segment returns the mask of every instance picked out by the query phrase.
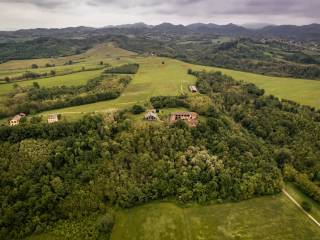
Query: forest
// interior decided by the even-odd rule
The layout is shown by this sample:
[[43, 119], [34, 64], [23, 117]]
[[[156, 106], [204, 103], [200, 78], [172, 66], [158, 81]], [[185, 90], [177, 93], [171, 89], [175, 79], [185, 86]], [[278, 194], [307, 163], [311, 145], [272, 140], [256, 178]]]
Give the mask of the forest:
[[[154, 107], [160, 110], [169, 107], [185, 107], [197, 112], [205, 119], [193, 128], [181, 121], [171, 124], [165, 122], [160, 124], [137, 124], [127, 116], [131, 115], [129, 109], [107, 114], [91, 114], [73, 122], [61, 121], [51, 125], [35, 122], [25, 122], [16, 127], [0, 126], [0, 216], [0, 239], [23, 238], [32, 234], [45, 232], [64, 221], [74, 221], [81, 222], [83, 218], [96, 219], [89, 226], [91, 234], [82, 236], [85, 239], [108, 239], [114, 222], [113, 212], [115, 207], [128, 208], [154, 200], [171, 199], [182, 205], [191, 202], [202, 204], [244, 200], [259, 196], [276, 194], [281, 192], [284, 180], [293, 182], [313, 199], [319, 201], [320, 157], [320, 111], [291, 101], [281, 100], [273, 96], [266, 96], [263, 89], [259, 89], [255, 85], [240, 82], [218, 72], [195, 72], [190, 69], [188, 73], [197, 77], [197, 87], [204, 96], [157, 96], [150, 99]], [[58, 87], [53, 89], [43, 89], [35, 84], [25, 92], [29, 99], [55, 99], [57, 93], [67, 94], [88, 89], [95, 89], [95, 82], [90, 81], [88, 85], [77, 88]]]

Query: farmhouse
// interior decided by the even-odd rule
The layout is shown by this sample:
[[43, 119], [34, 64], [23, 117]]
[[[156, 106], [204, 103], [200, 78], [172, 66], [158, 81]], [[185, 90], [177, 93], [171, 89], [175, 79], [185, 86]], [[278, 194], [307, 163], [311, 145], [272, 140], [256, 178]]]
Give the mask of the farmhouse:
[[181, 120], [185, 122], [189, 125], [194, 127], [195, 126], [197, 125], [198, 121], [198, 114], [194, 112], [175, 112], [177, 113], [172, 113], [170, 117], [170, 123], [174, 123], [179, 120]]
[[49, 124], [51, 123], [58, 122], [59, 121], [58, 114], [52, 114], [48, 116], [48, 120], [47, 120]]
[[158, 118], [157, 114], [155, 110], [152, 110], [145, 114], [144, 119], [150, 121], [154, 121], [158, 120]]
[[21, 119], [27, 115], [23, 113], [21, 113], [15, 116], [11, 119], [9, 124], [11, 125], [9, 126], [15, 126], [19, 124]]
[[198, 92], [198, 88], [197, 90], [196, 86], [191, 85], [190, 84], [189, 89], [192, 93], [197, 93]]

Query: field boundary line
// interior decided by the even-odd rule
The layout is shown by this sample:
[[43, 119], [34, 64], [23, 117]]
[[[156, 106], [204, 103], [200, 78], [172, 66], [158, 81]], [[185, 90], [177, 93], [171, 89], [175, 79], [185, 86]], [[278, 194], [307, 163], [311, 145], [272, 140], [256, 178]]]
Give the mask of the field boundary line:
[[320, 227], [320, 224], [312, 215], [305, 211], [299, 203], [284, 189], [282, 189], [282, 191], [296, 206], [304, 213], [319, 227]]

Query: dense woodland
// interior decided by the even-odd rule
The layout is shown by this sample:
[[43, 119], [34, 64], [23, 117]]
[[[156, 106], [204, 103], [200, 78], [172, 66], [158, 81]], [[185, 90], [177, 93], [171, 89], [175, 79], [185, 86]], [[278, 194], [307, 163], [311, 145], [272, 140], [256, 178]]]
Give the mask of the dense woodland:
[[82, 40], [74, 39], [60, 39], [44, 37], [39, 38], [25, 41], [13, 42], [0, 43], [0, 62], [5, 62], [9, 60], [18, 59], [43, 58], [72, 55], [81, 53], [93, 46], [98, 41], [91, 39], [86, 39]]
[[[114, 222], [113, 211], [116, 207], [127, 208], [153, 200], [170, 199], [182, 204], [194, 201], [203, 204], [213, 202], [238, 201], [254, 197], [280, 193], [284, 179], [292, 181], [311, 197], [319, 202], [320, 160], [320, 111], [312, 108], [300, 105], [290, 101], [281, 101], [273, 96], [265, 96], [264, 91], [251, 84], [244, 84], [220, 73], [195, 72], [188, 70], [198, 78], [197, 87], [203, 95], [168, 97], [164, 96], [152, 97], [151, 102], [155, 108], [174, 107], [185, 107], [198, 112], [203, 118], [196, 128], [191, 128], [183, 122], [154, 124], [138, 124], [128, 117], [128, 110], [106, 115], [89, 115], [75, 122], [60, 122], [50, 125], [42, 123], [24, 123], [14, 127], [0, 126], [0, 217], [0, 239], [15, 239], [48, 231], [53, 227], [63, 230], [63, 223], [72, 224], [77, 221], [78, 232], [69, 239], [88, 239], [107, 238], [110, 234]], [[74, 91], [74, 88], [42, 89], [35, 85], [26, 91], [28, 96], [37, 99], [55, 98], [57, 93]], [[83, 223], [84, 219], [88, 219], [89, 224]]]

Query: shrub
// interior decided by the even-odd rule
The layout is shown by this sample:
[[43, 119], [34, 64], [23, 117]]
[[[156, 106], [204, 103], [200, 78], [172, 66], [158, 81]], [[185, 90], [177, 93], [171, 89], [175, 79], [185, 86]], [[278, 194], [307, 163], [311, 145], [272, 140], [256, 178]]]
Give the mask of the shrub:
[[114, 223], [115, 220], [113, 215], [111, 213], [107, 213], [99, 219], [97, 224], [97, 228], [101, 236], [102, 235], [106, 235], [111, 234]]
[[139, 68], [139, 64], [126, 64], [121, 66], [108, 69], [104, 71], [104, 73], [123, 74], [136, 74]]
[[139, 114], [145, 112], [145, 111], [144, 107], [143, 107], [139, 105], [135, 105], [131, 108], [131, 112], [134, 114]]
[[303, 201], [301, 204], [302, 208], [307, 212], [311, 212], [312, 208], [312, 206], [309, 202]]

